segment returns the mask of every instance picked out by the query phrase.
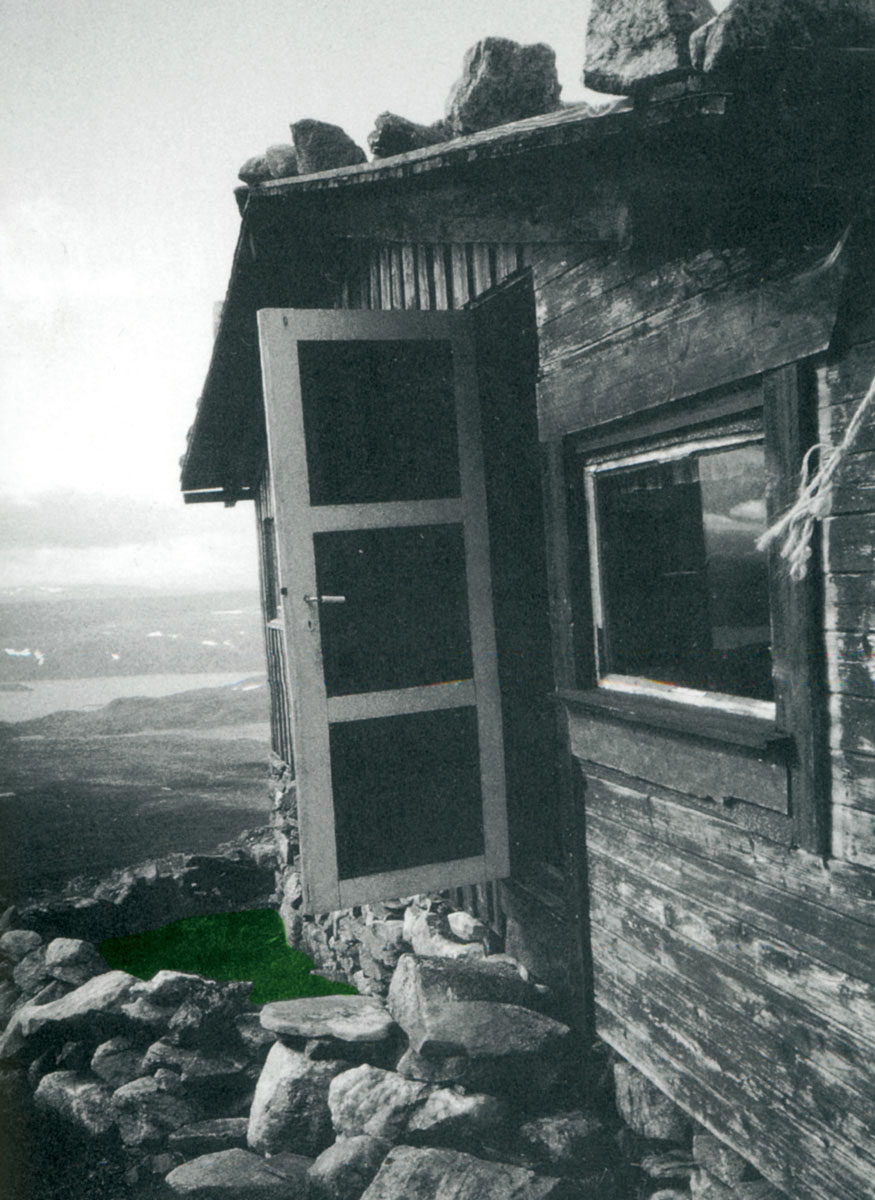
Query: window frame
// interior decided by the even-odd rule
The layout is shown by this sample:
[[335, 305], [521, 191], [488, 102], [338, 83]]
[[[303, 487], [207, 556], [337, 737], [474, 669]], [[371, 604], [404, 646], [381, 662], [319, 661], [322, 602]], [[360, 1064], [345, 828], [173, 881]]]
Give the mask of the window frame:
[[764, 433], [762, 428], [729, 432], [717, 429], [664, 445], [639, 447], [609, 455], [598, 455], [584, 465], [584, 486], [590, 547], [590, 572], [594, 637], [593, 649], [597, 686], [663, 697], [693, 704], [707, 704], [733, 712], [748, 712], [775, 719], [775, 701], [756, 700], [752, 697], [676, 683], [664, 683], [633, 675], [627, 672], [609, 670], [611, 657], [608, 603], [605, 593], [603, 559], [604, 541], [599, 526], [597, 489], [600, 477], [632, 467], [674, 462], [710, 451], [727, 450], [746, 445], [764, 445]]
[[[826, 857], [829, 851], [828, 779], [826, 774], [821, 575], [818, 543], [813, 546], [812, 567], [803, 581], [792, 580], [776, 546], [767, 550], [775, 702], [656, 683], [639, 687], [632, 676], [600, 677], [598, 640], [600, 595], [594, 584], [599, 572], [594, 480], [597, 470], [644, 455], [681, 454], [715, 441], [762, 440], [765, 449], [767, 519], [770, 524], [794, 500], [803, 454], [816, 439], [816, 392], [811, 361], [804, 360], [740, 381], [728, 388], [660, 406], [606, 428], [572, 434], [564, 439], [571, 639], [574, 647], [573, 682], [559, 693], [572, 709], [585, 710], [587, 714], [739, 748], [740, 752], [787, 764], [787, 814], [768, 813], [768, 835]], [[742, 824], [762, 825], [750, 803], [726, 814]]]

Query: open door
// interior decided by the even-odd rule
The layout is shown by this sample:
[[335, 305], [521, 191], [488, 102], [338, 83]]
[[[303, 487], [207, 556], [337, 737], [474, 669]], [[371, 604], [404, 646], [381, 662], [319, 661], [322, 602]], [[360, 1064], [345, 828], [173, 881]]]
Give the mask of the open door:
[[305, 909], [311, 912], [504, 877], [509, 870], [504, 765], [490, 577], [488, 536], [471, 317], [461, 312], [366, 312], [269, 309], [258, 316], [281, 591], [289, 664]]

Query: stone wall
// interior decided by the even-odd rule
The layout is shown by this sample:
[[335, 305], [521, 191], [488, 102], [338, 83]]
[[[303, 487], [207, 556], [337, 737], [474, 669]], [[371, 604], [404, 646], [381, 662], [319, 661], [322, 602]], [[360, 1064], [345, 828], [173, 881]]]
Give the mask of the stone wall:
[[[325, 1200], [391, 1200], [444, 1195], [450, 1184], [484, 1199], [551, 1197], [555, 1200], [762, 1200], [776, 1195], [741, 1158], [697, 1126], [644, 1076], [599, 1045], [586, 1054], [557, 1012], [552, 990], [504, 952], [486, 926], [438, 896], [422, 896], [310, 918], [300, 913], [293, 791], [287, 773], [277, 766], [271, 779], [277, 856], [261, 835], [221, 854], [132, 869], [97, 885], [92, 894], [8, 910], [0, 919], [0, 996], [6, 1028], [0, 1040], [0, 1125], [12, 1139], [4, 1155], [14, 1196], [53, 1200], [64, 1195], [145, 1197], [159, 1194]], [[293, 943], [311, 953], [322, 971], [356, 982], [360, 993], [252, 1005], [246, 983], [220, 983], [166, 970], [147, 982], [107, 968], [96, 946], [101, 936], [143, 926], [136, 913], [159, 913], [165, 922], [213, 906], [264, 904], [276, 873], [284, 882], [282, 901]]]

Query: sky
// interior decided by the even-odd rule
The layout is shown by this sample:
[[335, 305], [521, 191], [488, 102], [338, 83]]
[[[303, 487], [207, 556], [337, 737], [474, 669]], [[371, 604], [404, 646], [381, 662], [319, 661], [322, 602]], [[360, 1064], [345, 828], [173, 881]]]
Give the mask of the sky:
[[0, 42], [6, 47], [0, 94], [0, 134], [4, 166], [0, 195], [0, 589], [108, 583], [178, 590], [256, 585], [257, 575], [252, 504], [183, 506], [178, 489], [178, 463], [210, 358], [213, 304], [224, 296], [239, 222], [233, 191], [241, 163], [271, 144], [290, 141], [289, 123], [308, 116], [342, 125], [362, 147], [378, 113], [388, 109], [423, 123], [440, 118], [466, 49], [487, 34], [553, 45], [565, 101], [583, 98], [582, 76], [587, 0], [211, 0], [5, 0], [0, 8]]

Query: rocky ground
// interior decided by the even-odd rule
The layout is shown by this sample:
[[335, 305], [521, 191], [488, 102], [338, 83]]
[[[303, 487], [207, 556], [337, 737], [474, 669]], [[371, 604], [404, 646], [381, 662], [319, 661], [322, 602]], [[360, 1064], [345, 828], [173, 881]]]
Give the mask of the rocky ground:
[[102, 938], [202, 912], [264, 906], [274, 887], [276, 863], [269, 830], [214, 855], [180, 858], [119, 873], [83, 894], [7, 909], [0, 921], [0, 1089], [6, 1145], [0, 1153], [0, 1194], [7, 1200], [146, 1200], [179, 1196], [202, 1200], [575, 1200], [761, 1200], [773, 1194], [740, 1158], [711, 1138], [626, 1063], [612, 1063], [605, 1048], [586, 1055], [554, 1006], [550, 991], [496, 946], [482, 924], [435, 897], [418, 897], [347, 913], [361, 942], [344, 947], [343, 921], [336, 913], [306, 926], [333, 946], [334, 962], [350, 955], [362, 985], [378, 994], [319, 997], [253, 1005], [247, 983], [221, 983], [166, 970], [145, 981], [108, 967], [97, 949]]

